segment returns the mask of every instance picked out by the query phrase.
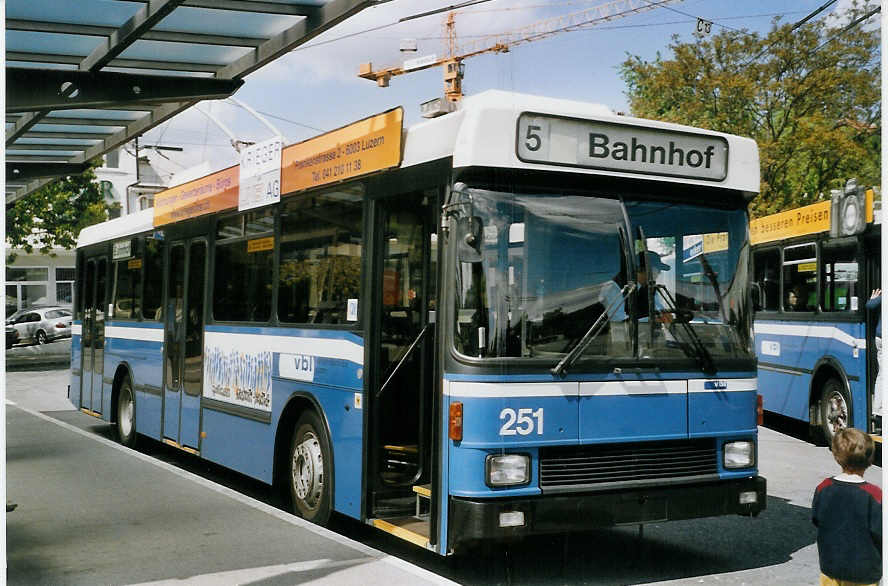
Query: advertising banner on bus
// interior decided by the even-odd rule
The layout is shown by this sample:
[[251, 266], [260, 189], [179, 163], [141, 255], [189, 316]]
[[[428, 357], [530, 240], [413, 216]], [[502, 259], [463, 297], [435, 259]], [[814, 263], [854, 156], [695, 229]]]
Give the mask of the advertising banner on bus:
[[283, 150], [281, 177], [283, 194], [341, 181], [400, 165], [401, 158], [401, 140], [403, 121], [403, 108], [399, 107], [294, 145], [290, 145]]
[[238, 203], [239, 167], [234, 166], [209, 175], [163, 191], [155, 194], [154, 217], [153, 225], [156, 227], [236, 207]]

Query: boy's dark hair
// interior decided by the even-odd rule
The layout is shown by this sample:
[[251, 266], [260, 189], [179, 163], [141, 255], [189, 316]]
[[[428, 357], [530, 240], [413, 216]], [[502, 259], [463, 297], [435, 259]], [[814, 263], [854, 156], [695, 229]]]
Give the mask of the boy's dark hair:
[[831, 447], [834, 458], [843, 470], [863, 471], [872, 464], [875, 447], [872, 437], [854, 428], [845, 428], [836, 433], [833, 438]]

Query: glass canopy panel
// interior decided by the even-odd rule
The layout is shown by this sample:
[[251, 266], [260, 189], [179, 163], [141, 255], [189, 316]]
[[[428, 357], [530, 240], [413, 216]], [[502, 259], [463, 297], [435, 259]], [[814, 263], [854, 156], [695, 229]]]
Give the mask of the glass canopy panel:
[[83, 57], [87, 56], [106, 39], [105, 37], [26, 31], [6, 30], [6, 51], [11, 52], [16, 52], [58, 55], [69, 55]]
[[223, 66], [251, 52], [253, 48], [245, 47], [232, 47], [159, 41], [138, 40], [120, 54], [120, 58], [160, 62], [177, 62], [206, 64]]
[[299, 22], [304, 17], [272, 14], [247, 13], [228, 10], [196, 8], [184, 6], [179, 8], [163, 19], [154, 29], [160, 31], [170, 31], [254, 38], [269, 38], [283, 32]]
[[133, 16], [142, 8], [143, 4], [136, 2], [121, 2], [113, 0], [79, 0], [75, 2], [54, 0], [28, 0], [6, 2], [6, 18], [45, 22], [54, 22], [86, 25], [119, 27]]

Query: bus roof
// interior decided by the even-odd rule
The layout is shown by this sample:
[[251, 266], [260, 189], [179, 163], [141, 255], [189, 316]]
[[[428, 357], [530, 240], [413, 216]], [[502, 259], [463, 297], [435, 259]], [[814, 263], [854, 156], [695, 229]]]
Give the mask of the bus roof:
[[[335, 149], [349, 146], [336, 140], [363, 142], [365, 129], [387, 133], [385, 161], [370, 170], [398, 167], [404, 168], [452, 156], [454, 168], [481, 166], [587, 174], [699, 185], [753, 194], [759, 192], [759, 162], [757, 146], [752, 139], [669, 123], [616, 115], [604, 105], [495, 90], [490, 90], [465, 98], [455, 112], [416, 124], [403, 133], [403, 141], [396, 141], [404, 113], [399, 108], [282, 149], [283, 159], [292, 165], [326, 164]], [[161, 198], [182, 201], [191, 196], [207, 198], [225, 196], [224, 204], [191, 204], [199, 214], [237, 207], [238, 173], [237, 165], [156, 194], [154, 212], [150, 209], [81, 230], [78, 247], [148, 231], [174, 218], [164, 211], [162, 223], [157, 221]], [[282, 175], [283, 191], [291, 194], [293, 182]], [[339, 181], [335, 176], [328, 183]]]

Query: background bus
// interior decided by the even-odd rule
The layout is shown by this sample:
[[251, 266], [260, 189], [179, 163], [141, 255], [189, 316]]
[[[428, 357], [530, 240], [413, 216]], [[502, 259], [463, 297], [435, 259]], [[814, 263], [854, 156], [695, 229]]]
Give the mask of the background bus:
[[757, 397], [749, 299], [747, 202], [758, 189], [758, 152], [750, 139], [614, 115], [602, 106], [502, 92], [487, 92], [464, 100], [456, 111], [403, 130], [399, 108], [281, 150], [280, 176], [243, 173], [260, 157], [156, 195], [156, 208], [83, 230], [79, 240], [71, 399], [80, 410], [115, 424], [124, 444], [145, 435], [281, 488], [291, 497], [295, 513], [323, 525], [334, 510], [444, 555], [475, 541], [726, 514], [755, 515], [766, 505], [765, 480], [757, 475]]
[[809, 423], [817, 438], [828, 443], [838, 429], [850, 426], [869, 432], [879, 431], [871, 415], [875, 376], [878, 368], [873, 337], [877, 315], [867, 315], [865, 305], [873, 289], [880, 288], [880, 212], [874, 210], [874, 191], [860, 189], [850, 181], [845, 191], [834, 191], [831, 200], [753, 220], [750, 227], [753, 250], [754, 290], [758, 298], [755, 322], [756, 350], [759, 360], [759, 384], [765, 410]]

